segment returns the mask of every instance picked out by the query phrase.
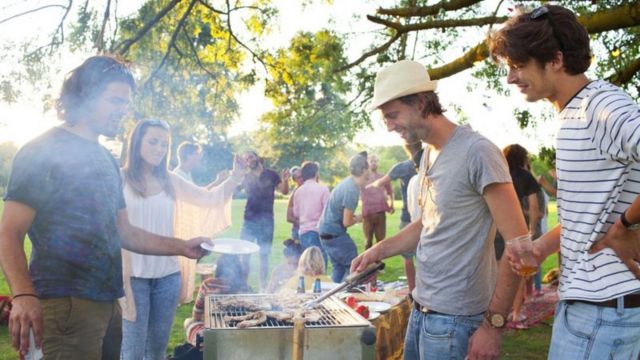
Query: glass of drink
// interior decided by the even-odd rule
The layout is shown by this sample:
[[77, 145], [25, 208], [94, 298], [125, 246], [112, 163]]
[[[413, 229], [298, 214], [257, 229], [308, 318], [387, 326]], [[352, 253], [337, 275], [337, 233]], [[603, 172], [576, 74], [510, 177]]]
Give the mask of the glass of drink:
[[521, 265], [520, 269], [517, 272], [519, 276], [528, 277], [534, 275], [538, 270], [538, 264], [533, 254], [533, 248], [531, 236], [532, 235], [526, 234], [507, 241], [506, 244], [507, 248], [519, 257]]

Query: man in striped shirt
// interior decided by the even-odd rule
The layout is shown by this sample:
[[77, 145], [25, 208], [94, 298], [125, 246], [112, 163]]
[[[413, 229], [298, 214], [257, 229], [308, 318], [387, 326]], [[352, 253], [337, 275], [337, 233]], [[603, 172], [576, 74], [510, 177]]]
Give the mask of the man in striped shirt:
[[528, 101], [547, 99], [557, 109], [560, 126], [556, 141], [558, 185], [557, 195], [560, 225], [533, 242], [540, 260], [560, 249], [562, 261], [558, 304], [549, 354], [549, 359], [637, 359], [640, 352], [640, 248], [640, 198], [640, 150], [640, 109], [633, 99], [618, 87], [601, 80], [590, 81], [585, 74], [591, 61], [588, 33], [572, 12], [562, 7], [548, 5], [510, 19], [491, 39], [491, 54], [508, 65], [508, 82], [517, 86]]

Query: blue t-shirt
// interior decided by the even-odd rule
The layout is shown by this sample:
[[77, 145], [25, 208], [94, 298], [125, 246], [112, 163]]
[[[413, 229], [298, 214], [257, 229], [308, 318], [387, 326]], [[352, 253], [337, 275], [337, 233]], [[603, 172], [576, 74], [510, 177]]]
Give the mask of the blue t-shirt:
[[401, 217], [401, 221], [407, 223], [411, 222], [411, 218], [408, 211], [407, 200], [407, 190], [409, 182], [412, 177], [417, 174], [416, 170], [416, 166], [412, 160], [407, 160], [396, 164], [391, 168], [387, 174], [392, 180], [400, 179], [401, 183], [402, 209]]
[[243, 186], [247, 195], [247, 199], [244, 216], [244, 220], [255, 220], [263, 218], [273, 218], [274, 194], [275, 189], [281, 181], [280, 176], [275, 171], [268, 169], [264, 169], [257, 177], [252, 174], [246, 175]]
[[54, 128], [22, 147], [14, 158], [10, 179], [4, 199], [24, 204], [35, 210], [35, 217], [28, 233], [32, 246], [29, 269], [37, 295], [43, 298], [78, 297], [95, 301], [111, 301], [123, 296], [121, 243], [117, 228], [117, 212], [125, 207], [118, 164], [109, 151], [99, 144], [58, 128]]
[[344, 209], [349, 209], [355, 212], [357, 207], [360, 194], [360, 189], [352, 177], [348, 177], [339, 183], [332, 191], [322, 214], [319, 225], [320, 234], [325, 234], [341, 235], [347, 232], [343, 222], [343, 213]]

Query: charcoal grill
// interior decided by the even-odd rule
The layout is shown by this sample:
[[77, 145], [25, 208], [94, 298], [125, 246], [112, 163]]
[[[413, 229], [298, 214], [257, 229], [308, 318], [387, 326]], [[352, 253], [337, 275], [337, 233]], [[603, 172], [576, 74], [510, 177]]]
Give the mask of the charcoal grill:
[[[253, 311], [243, 307], [227, 307], [222, 311], [218, 306], [221, 301], [229, 303], [234, 299], [267, 305], [272, 304], [269, 310], [281, 310], [277, 304], [276, 296], [269, 294], [238, 294], [234, 295], [210, 295], [205, 302], [205, 310], [204, 359], [290, 359], [292, 354], [293, 322], [280, 321], [270, 318], [266, 322], [255, 327], [240, 329], [234, 322], [228, 323], [224, 321], [224, 316], [239, 316]], [[331, 297], [321, 303], [316, 308], [322, 315], [319, 321], [306, 323], [304, 339], [304, 359], [374, 359], [375, 330], [370, 323], [337, 298]]]

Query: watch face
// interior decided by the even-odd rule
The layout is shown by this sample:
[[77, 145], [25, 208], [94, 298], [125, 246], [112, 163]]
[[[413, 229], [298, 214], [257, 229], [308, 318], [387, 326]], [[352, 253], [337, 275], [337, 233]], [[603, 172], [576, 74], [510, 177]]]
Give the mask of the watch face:
[[492, 314], [490, 320], [492, 326], [498, 328], [500, 328], [504, 326], [505, 322], [505, 317], [500, 314]]

